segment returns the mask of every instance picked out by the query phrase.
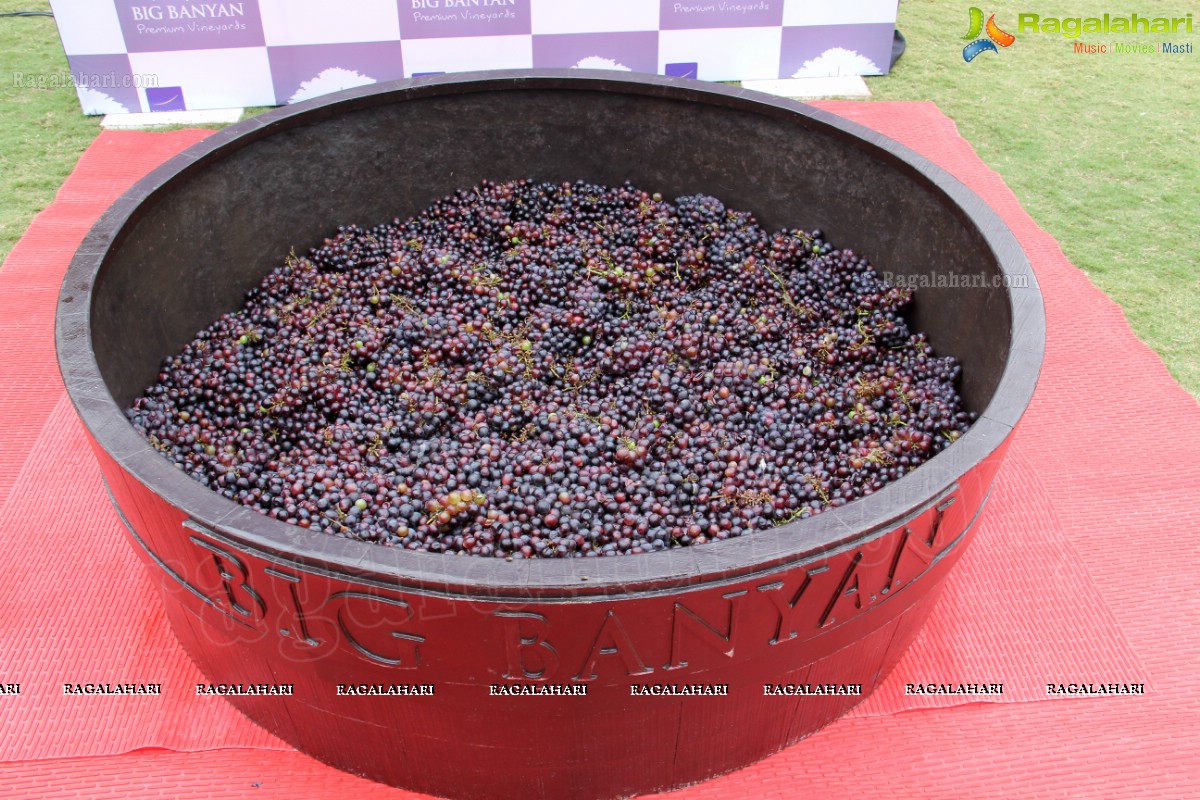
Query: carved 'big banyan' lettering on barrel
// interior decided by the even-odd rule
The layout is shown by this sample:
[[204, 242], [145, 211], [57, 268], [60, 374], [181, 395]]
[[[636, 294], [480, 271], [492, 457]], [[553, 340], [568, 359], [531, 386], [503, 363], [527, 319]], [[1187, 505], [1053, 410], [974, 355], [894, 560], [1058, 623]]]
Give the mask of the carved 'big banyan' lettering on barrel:
[[[413, 613], [409, 604], [402, 600], [355, 591], [344, 591], [333, 594], [326, 603], [333, 608], [340, 632], [355, 650], [368, 659], [387, 666], [411, 669], [417, 667], [421, 661], [420, 644], [426, 640], [423, 635], [388, 629], [385, 635], [397, 641], [385, 653], [379, 650], [374, 642], [368, 644], [365, 640], [364, 627], [379, 627], [378, 622], [372, 626], [370, 620], [387, 619], [389, 629], [393, 625], [404, 625], [413, 620]], [[365, 625], [352, 611], [353, 606], [364, 602], [368, 607]], [[402, 618], [398, 623], [390, 613], [391, 608], [400, 611]], [[370, 609], [377, 605], [381, 609]], [[385, 608], [384, 614], [378, 613]]]
[[735, 651], [735, 637], [737, 618], [738, 601], [748, 593], [745, 589], [721, 595], [728, 603], [726, 629], [723, 633], [712, 624], [679, 602], [675, 602], [672, 625], [671, 661], [662, 668], [666, 670], [680, 669], [688, 666], [688, 662], [683, 658], [685, 637], [685, 632], [691, 631], [694, 636], [727, 657], [733, 656]]
[[265, 615], [266, 606], [261, 596], [248, 584], [248, 574], [244, 562], [235, 555], [211, 542], [192, 535], [188, 540], [211, 555], [211, 561], [214, 566], [224, 591], [216, 597], [211, 598], [215, 605], [228, 613], [235, 614], [246, 620], [259, 620]]
[[[299, 590], [303, 576], [265, 565], [261, 573], [271, 579], [253, 578], [249, 562], [227, 545], [214, 540], [218, 535], [189, 519], [184, 526], [193, 533], [186, 539], [204, 554], [191, 564], [194, 574], [187, 577], [151, 550], [122, 515], [123, 520], [137, 542], [144, 547], [151, 560], [182, 587], [231, 619], [254, 630], [265, 631], [269, 611], [279, 619], [278, 634], [313, 649], [337, 641], [338, 636], [319, 638], [310, 627], [310, 613], [318, 620], [335, 622], [337, 633], [364, 659], [393, 668], [414, 669], [422, 662], [420, 646], [426, 639], [423, 635], [405, 629], [415, 616], [406, 600], [362, 591], [340, 591], [329, 595], [306, 612]], [[269, 605], [265, 597], [277, 597], [281, 594], [288, 599]], [[265, 591], [261, 583], [278, 584]], [[254, 579], [260, 582], [259, 589], [253, 585]]]
[[957, 502], [957, 495], [952, 495], [939, 502], [919, 520], [932, 513], [928, 534], [923, 538], [917, 535], [916, 528], [910, 525], [905, 525], [890, 568], [887, 582], [882, 591], [886, 593], [902, 587], [916, 578], [933, 563], [934, 559], [948, 548], [963, 530], [943, 525], [947, 511]]
[[756, 587], [757, 591], [770, 600], [776, 611], [778, 618], [774, 636], [769, 640], [769, 644], [776, 645], [782, 641], [798, 638], [797, 608], [803, 609], [801, 603], [816, 577], [829, 572], [830, 568], [827, 564], [805, 570], [796, 589], [788, 600], [784, 590], [786, 581], [778, 581]]
[[611, 608], [606, 613], [587, 658], [579, 672], [572, 679], [583, 682], [595, 680], [599, 677], [597, 670], [598, 663], [601, 656], [617, 656], [623, 664], [628, 675], [643, 675], [653, 672], [653, 668], [647, 666], [637, 651], [633, 640], [620, 618]]
[[857, 552], [852, 556], [818, 622], [818, 628], [825, 628], [845, 620], [863, 608], [863, 595], [859, 585], [859, 566], [863, 558], [863, 552]]
[[[508, 679], [546, 680], [560, 661], [559, 651], [548, 641], [550, 626], [545, 616], [526, 612], [499, 611], [493, 615], [507, 624], [506, 647], [508, 666], [504, 676]], [[747, 589], [722, 594], [727, 606], [723, 631], [707, 619], [678, 601], [673, 604], [670, 661], [662, 667], [663, 671], [685, 668], [690, 663], [683, 658], [686, 641], [699, 641], [727, 657], [734, 656], [738, 614], [738, 601], [749, 593]], [[654, 669], [647, 665], [623, 622], [614, 610], [609, 609], [605, 614], [582, 665], [570, 680], [587, 683], [598, 678], [598, 664], [602, 656], [615, 656], [623, 664], [625, 673], [634, 676], [652, 673]]]
[[[775, 572], [676, 595], [599, 597], [597, 603], [512, 601], [468, 599], [472, 613], [464, 617], [466, 628], [452, 627], [432, 643], [470, 634], [479, 636], [478, 658], [509, 681], [593, 682], [689, 668], [705, 669], [760, 650], [810, 639], [850, 621], [915, 581], [962, 538], [973, 520], [963, 520], [956, 486], [937, 501], [882, 535], [804, 565], [784, 565]], [[454, 597], [359, 584], [345, 577], [330, 579], [258, 553], [189, 519], [184, 524], [193, 555], [178, 551], [170, 563], [154, 553], [130, 526], [131, 534], [169, 579], [237, 625], [229, 631], [245, 631], [259, 639], [275, 631], [290, 657], [309, 658], [345, 648], [367, 662], [390, 669], [447, 668], [447, 654], [433, 650], [420, 626], [455, 616], [460, 607]]]
[[300, 599], [297, 588], [301, 580], [300, 576], [284, 572], [269, 567], [264, 569], [264, 573], [285, 583], [291, 603], [291, 609], [294, 613], [294, 623], [278, 629], [281, 636], [293, 638], [299, 642], [311, 646], [316, 646], [321, 643], [312, 637], [309, 632], [306, 617]]
[[524, 679], [540, 679], [557, 669], [559, 658], [557, 650], [545, 640], [549, 625], [543, 615], [525, 612], [496, 612], [495, 617], [504, 621], [506, 628], [506, 644], [507, 666], [504, 677], [511, 680]]

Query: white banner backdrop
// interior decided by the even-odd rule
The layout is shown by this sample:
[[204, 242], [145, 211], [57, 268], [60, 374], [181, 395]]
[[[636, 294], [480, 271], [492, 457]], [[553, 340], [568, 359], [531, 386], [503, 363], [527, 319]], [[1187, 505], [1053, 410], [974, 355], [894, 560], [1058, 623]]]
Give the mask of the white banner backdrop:
[[342, 0], [238, 0], [234, 2], [186, 2], [182, 0], [51, 0], [84, 114], [208, 109], [285, 104], [354, 86], [427, 74], [488, 69], [551, 67], [629, 70], [718, 81], [887, 73], [899, 0], [545, 0]]

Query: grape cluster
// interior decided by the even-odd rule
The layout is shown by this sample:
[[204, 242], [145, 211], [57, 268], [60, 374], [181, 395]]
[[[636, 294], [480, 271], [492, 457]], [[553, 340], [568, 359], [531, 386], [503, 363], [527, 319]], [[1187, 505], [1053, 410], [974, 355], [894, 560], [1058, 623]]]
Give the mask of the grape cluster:
[[344, 226], [302, 258], [292, 254], [248, 294], [244, 309], [224, 315], [163, 365], [159, 379], [127, 412], [134, 426], [183, 471], [223, 495], [292, 525], [413, 550], [515, 558], [619, 556], [723, 540], [813, 515], [869, 494], [907, 473], [957, 439], [973, 420], [955, 394], [960, 365], [932, 354], [925, 335], [909, 331], [902, 313], [911, 291], [886, 285], [862, 256], [830, 245], [820, 231], [766, 231], [749, 215], [702, 194], [671, 201], [629, 186], [516, 181], [480, 184], [445, 197], [410, 219], [366, 228]]

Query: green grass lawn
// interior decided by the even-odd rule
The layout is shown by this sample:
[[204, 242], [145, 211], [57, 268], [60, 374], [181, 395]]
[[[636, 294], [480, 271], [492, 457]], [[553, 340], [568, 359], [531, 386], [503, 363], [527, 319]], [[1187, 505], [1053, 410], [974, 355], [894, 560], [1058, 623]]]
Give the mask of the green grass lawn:
[[[1000, 53], [983, 53], [967, 65], [962, 57], [969, 5], [933, 0], [902, 0], [898, 25], [908, 40], [908, 49], [890, 76], [867, 79], [876, 100], [933, 100], [954, 122], [986, 163], [999, 172], [1037, 223], [1057, 239], [1068, 258], [1123, 308], [1135, 332], [1163, 358], [1170, 371], [1192, 394], [1200, 397], [1200, 243], [1200, 55], [1089, 55], [1073, 53], [1072, 40], [1056, 34], [1018, 32], [1014, 7], [985, 9], [1018, 41]], [[1181, 16], [1194, 9], [1189, 2], [1157, 2], [1138, 7], [1087, 0], [1039, 0], [1018, 7], [1045, 17], [1079, 17], [1126, 14]], [[1159, 41], [1153, 34], [1081, 36], [1078, 41]], [[1191, 42], [1200, 50], [1200, 15], [1193, 34], [1159, 38]]]
[[[1171, 372], [1193, 395], [1200, 396], [1200, 244], [1200, 56], [1086, 55], [1072, 53], [1071, 40], [1055, 34], [1018, 33], [1014, 8], [996, 9], [1001, 27], [1018, 36], [1016, 44], [1000, 53], [985, 53], [966, 65], [961, 54], [970, 5], [934, 0], [902, 0], [898, 25], [908, 39], [908, 50], [891, 75], [868, 80], [875, 99], [935, 101], [987, 163], [1002, 175], [1032, 217], [1059, 241], [1067, 256], [1124, 309], [1136, 333], [1162, 356]], [[82, 116], [72, 87], [28, 88], [17, 76], [67, 76], [68, 68], [53, 20], [48, 17], [1, 17], [0, 22], [0, 204], [0, 259], [4, 259], [36, 213], [45, 207], [99, 129], [98, 119]], [[1127, 13], [1133, 9], [1094, 0], [1039, 0], [1021, 8], [1047, 16], [1072, 17]], [[1156, 2], [1138, 13], [1181, 16], [1191, 10], [1190, 1]], [[0, 11], [49, 10], [44, 0], [0, 0]], [[1121, 37], [1085, 36], [1081, 40], [1113, 39], [1157, 41], [1151, 34]], [[1194, 35], [1167, 37], [1200, 45], [1200, 17]]]
[[[69, 69], [53, 18], [39, 17], [0, 17], [0, 260], [4, 260], [35, 214], [48, 205], [86, 147], [99, 132], [99, 117], [83, 117], [74, 89], [62, 82], [69, 79]], [[43, 0], [0, 0], [0, 11], [50, 10], [48, 3]], [[41, 79], [46, 88], [27, 88]]]

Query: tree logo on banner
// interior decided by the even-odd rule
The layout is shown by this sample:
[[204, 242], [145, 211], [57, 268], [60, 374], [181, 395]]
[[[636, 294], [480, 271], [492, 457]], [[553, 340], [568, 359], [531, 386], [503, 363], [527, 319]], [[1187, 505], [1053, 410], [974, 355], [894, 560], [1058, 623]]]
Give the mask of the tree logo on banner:
[[[1002, 30], [995, 22], [995, 13], [988, 17], [985, 25], [983, 10], [972, 6], [969, 10], [970, 24], [968, 32], [962, 38], [970, 42], [963, 48], [963, 57], [966, 62], [970, 62], [977, 56], [985, 51], [998, 52], [997, 46], [1006, 48], [1014, 43], [1016, 37]], [[979, 34], [984, 32], [988, 35], [982, 39]]]

